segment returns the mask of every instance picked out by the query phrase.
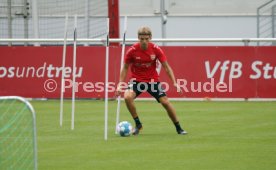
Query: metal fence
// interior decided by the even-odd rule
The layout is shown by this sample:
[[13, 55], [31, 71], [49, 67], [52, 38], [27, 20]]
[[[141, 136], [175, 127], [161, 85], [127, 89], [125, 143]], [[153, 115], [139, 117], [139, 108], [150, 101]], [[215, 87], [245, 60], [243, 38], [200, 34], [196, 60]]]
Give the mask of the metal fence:
[[[257, 12], [257, 37], [260, 38], [275, 38], [276, 36], [276, 28], [275, 24], [276, 16], [276, 1], [274, 0], [272, 0], [258, 7]], [[264, 42], [262, 43], [258, 42], [258, 45], [276, 45], [276, 43], [274, 42]]]

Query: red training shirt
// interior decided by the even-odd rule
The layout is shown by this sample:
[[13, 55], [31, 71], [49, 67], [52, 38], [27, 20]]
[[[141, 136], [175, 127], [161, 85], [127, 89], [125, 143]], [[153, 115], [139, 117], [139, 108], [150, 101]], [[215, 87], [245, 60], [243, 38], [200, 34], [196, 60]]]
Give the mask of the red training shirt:
[[130, 64], [131, 70], [131, 78], [137, 79], [136, 80], [136, 81], [141, 82], [149, 82], [153, 81], [155, 82], [159, 81], [159, 76], [156, 70], [157, 63], [157, 59], [162, 63], [168, 60], [167, 59], [167, 58], [162, 50], [157, 45], [150, 42], [149, 41], [147, 50], [142, 50], [139, 43], [136, 43], [129, 48], [131, 49], [128, 50], [124, 59], [125, 64]]

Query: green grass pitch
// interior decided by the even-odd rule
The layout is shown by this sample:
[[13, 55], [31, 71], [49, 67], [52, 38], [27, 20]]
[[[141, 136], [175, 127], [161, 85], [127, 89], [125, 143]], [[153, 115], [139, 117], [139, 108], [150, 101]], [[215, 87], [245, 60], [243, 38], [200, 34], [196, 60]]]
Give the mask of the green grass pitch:
[[[109, 101], [109, 120], [108, 141], [104, 141], [104, 101], [76, 101], [75, 130], [70, 130], [71, 120], [71, 101], [66, 101], [64, 105], [64, 122], [63, 127], [59, 127], [59, 101], [55, 100], [48, 101], [31, 101], [36, 111], [37, 117], [38, 145], [38, 168], [41, 170], [52, 169], [63, 170], [73, 170], [77, 169], [84, 170], [118, 170], [126, 169], [137, 170], [165, 170], [178, 169], [197, 170], [201, 169], [208, 170], [267, 170], [276, 169], [276, 102], [173, 102], [182, 125], [190, 134], [183, 136], [177, 135], [174, 126], [170, 121], [165, 111], [158, 103], [151, 101], [146, 102], [136, 101], [140, 119], [145, 127], [139, 136], [120, 137], [114, 133], [117, 101]], [[121, 111], [121, 120], [126, 120], [135, 125], [123, 102], [122, 104]]]

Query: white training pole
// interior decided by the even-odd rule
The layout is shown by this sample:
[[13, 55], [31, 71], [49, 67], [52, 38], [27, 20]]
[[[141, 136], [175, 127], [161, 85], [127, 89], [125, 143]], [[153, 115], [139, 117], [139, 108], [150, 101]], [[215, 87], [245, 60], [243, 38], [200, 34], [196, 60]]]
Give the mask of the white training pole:
[[157, 65], [156, 70], [158, 74], [159, 75], [160, 75], [161, 69], [162, 67], [160, 66], [162, 66], [160, 61], [159, 60], [155, 61], [158, 63], [156, 63]]
[[[122, 47], [121, 56], [120, 71], [122, 70], [123, 66], [125, 51], [125, 43], [127, 28], [127, 16], [125, 16], [124, 21], [124, 29], [123, 38]], [[117, 101], [117, 108], [116, 119], [115, 134], [119, 133], [117, 131], [117, 127], [119, 123], [120, 113], [121, 100], [121, 96], [118, 96]]]
[[108, 130], [108, 77], [109, 73], [108, 75], [109, 67], [109, 18], [107, 18], [107, 28], [106, 45], [106, 54], [105, 71], [105, 124], [104, 135], [104, 139], [107, 140], [108, 134], [107, 136]]
[[77, 45], [77, 15], [75, 15], [74, 18], [74, 37], [73, 54], [73, 72], [72, 77], [73, 75], [72, 91], [72, 105], [71, 122], [71, 130], [74, 130], [74, 126], [75, 110], [75, 87], [76, 71], [76, 53], [77, 47], [76, 49]]
[[63, 106], [64, 90], [64, 73], [66, 57], [66, 53], [67, 39], [68, 27], [67, 29], [68, 25], [68, 13], [66, 13], [65, 21], [64, 36], [63, 52], [62, 61], [62, 69], [61, 82], [61, 86], [60, 103], [60, 125], [62, 128], [63, 120]]

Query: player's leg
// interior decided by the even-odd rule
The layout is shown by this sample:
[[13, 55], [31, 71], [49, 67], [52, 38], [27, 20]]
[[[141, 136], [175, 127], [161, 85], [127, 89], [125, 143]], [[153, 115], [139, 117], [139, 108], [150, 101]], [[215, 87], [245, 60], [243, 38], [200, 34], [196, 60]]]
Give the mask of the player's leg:
[[134, 101], [136, 97], [138, 97], [141, 93], [141, 91], [138, 91], [137, 86], [138, 83], [136, 82], [130, 82], [129, 88], [125, 91], [124, 96], [125, 102], [128, 109], [131, 114], [131, 115], [134, 120], [136, 125], [134, 130], [133, 133], [134, 135], [138, 135], [140, 130], [142, 130], [142, 123], [141, 123], [139, 118], [138, 115]]
[[176, 128], [177, 133], [180, 134], [187, 134], [187, 132], [182, 129], [180, 125], [179, 120], [177, 116], [176, 112], [173, 106], [166, 95], [166, 94], [162, 88], [160, 82], [156, 83], [150, 84], [151, 88], [148, 89], [148, 93], [150, 93], [158, 102], [162, 104], [171, 120], [174, 124]]
[[169, 101], [167, 96], [164, 96], [159, 98], [159, 101], [166, 110], [171, 120], [174, 124], [176, 128], [177, 133], [180, 134], [187, 134], [187, 132], [182, 129], [180, 125], [179, 120], [177, 116], [176, 112], [173, 106], [170, 101]]
[[125, 102], [127, 107], [133, 118], [139, 117], [138, 116], [134, 102], [135, 96], [136, 98], [136, 93], [132, 90], [129, 89], [125, 91], [124, 96]]
[[174, 108], [168, 99], [167, 96], [162, 96], [164, 97], [160, 97], [159, 100], [159, 101], [165, 109], [167, 111], [168, 115], [173, 123], [178, 122], [179, 122], [179, 120], [176, 114], [176, 112]]

